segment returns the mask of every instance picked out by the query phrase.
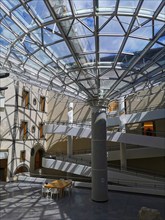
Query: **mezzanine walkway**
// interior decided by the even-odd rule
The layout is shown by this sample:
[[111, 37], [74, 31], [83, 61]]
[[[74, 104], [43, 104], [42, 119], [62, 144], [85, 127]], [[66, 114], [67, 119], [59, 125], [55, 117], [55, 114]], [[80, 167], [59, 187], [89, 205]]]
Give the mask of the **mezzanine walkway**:
[[[132, 144], [149, 147], [161, 149], [165, 149], [165, 138], [161, 137], [150, 136], [146, 136], [137, 134], [124, 133], [120, 132], [107, 132], [107, 140], [109, 141], [121, 143]], [[89, 125], [71, 124], [53, 123], [55, 124], [48, 124], [44, 125], [44, 133], [49, 134], [62, 134], [66, 135], [79, 137], [84, 138], [91, 138], [91, 128]]]
[[[144, 193], [154, 195], [158, 195], [165, 196], [165, 178], [162, 178], [145, 174], [141, 174], [136, 172], [124, 171], [120, 171], [119, 169], [109, 168], [108, 169], [108, 181], [111, 182], [109, 189], [114, 190], [132, 192], [140, 193]], [[51, 158], [43, 157], [42, 162], [42, 167], [50, 169], [60, 170], [65, 172], [74, 174], [87, 177], [91, 177], [91, 172], [92, 172], [90, 163], [86, 161], [86, 163], [82, 160], [78, 160], [74, 158], [61, 157], [55, 158], [57, 159]]]

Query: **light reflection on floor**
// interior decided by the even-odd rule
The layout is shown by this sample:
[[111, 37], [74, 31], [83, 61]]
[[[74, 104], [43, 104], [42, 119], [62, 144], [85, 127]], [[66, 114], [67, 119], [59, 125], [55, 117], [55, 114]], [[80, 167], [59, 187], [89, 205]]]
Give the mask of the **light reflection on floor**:
[[41, 191], [41, 184], [20, 183], [18, 187], [18, 183], [7, 183], [7, 184], [0, 182], [0, 220], [22, 220], [47, 220], [51, 219], [56, 220], [119, 220], [138, 220], [138, 212], [140, 208], [144, 206], [150, 208], [159, 210], [164, 220], [165, 218], [165, 198], [161, 197], [150, 196], [137, 194], [125, 193], [119, 192], [109, 191], [109, 201], [104, 203], [93, 202], [90, 198], [91, 193], [90, 189], [78, 188], [74, 188], [72, 192], [71, 196], [67, 195], [63, 198], [57, 199], [46, 198], [42, 196]]

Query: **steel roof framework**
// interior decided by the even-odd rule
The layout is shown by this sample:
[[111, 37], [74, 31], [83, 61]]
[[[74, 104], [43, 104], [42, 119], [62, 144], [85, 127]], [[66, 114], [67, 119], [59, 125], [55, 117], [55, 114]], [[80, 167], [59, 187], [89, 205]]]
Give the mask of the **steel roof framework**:
[[19, 0], [11, 1], [1, 0], [0, 20], [1, 24], [0, 33], [1, 38], [0, 43], [1, 48], [0, 59], [1, 68], [9, 71], [13, 77], [15, 77], [24, 82], [30, 83], [46, 89], [64, 93], [70, 96], [79, 98], [84, 101], [105, 99], [108, 100], [116, 99], [120, 97], [156, 84], [164, 82], [165, 71], [165, 2], [161, 0], [149, 5], [146, 0], [129, 1], [133, 5], [128, 8], [124, 0], [116, 0], [109, 6], [107, 0], [104, 1], [104, 8], [102, 1], [96, 0], [90, 1], [90, 7], [87, 1], [79, 1], [79, 6], [75, 0], [53, 0], [38, 0]]

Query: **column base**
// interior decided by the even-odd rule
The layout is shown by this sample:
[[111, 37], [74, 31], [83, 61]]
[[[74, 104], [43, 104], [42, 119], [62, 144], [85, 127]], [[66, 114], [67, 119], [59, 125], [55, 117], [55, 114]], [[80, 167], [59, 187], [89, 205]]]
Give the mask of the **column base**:
[[101, 203], [105, 203], [109, 201], [109, 199], [102, 201], [95, 200], [91, 198], [92, 201], [94, 202]]

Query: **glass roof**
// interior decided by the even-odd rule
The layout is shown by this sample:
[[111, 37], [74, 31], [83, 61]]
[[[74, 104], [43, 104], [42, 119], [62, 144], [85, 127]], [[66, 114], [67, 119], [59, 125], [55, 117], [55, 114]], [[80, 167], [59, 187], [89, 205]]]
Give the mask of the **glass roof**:
[[1, 0], [0, 19], [0, 68], [9, 71], [11, 76], [24, 82], [30, 83], [43, 88], [66, 94], [73, 97], [76, 97], [84, 101], [93, 100], [112, 100], [129, 94], [164, 81], [165, 76], [165, 1], [163, 0], [101, 0]]

